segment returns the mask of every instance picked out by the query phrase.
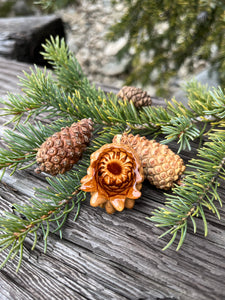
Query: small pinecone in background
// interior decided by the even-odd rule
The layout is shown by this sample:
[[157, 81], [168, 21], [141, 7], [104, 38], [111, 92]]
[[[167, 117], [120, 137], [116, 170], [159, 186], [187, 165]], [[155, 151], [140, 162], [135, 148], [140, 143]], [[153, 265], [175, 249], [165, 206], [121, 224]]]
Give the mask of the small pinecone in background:
[[118, 135], [114, 137], [113, 142], [118, 143], [125, 144], [131, 146], [137, 153], [142, 163], [144, 171], [145, 178], [149, 180], [150, 183], [161, 189], [168, 190], [173, 187], [175, 182], [179, 180], [179, 178], [184, 171], [185, 167], [183, 161], [179, 156], [169, 149], [167, 145], [163, 145], [159, 143], [154, 140], [149, 140], [145, 137], [141, 137], [138, 135], [135, 136], [131, 134], [124, 133], [123, 135]]
[[62, 128], [60, 132], [55, 133], [44, 142], [40, 147], [37, 153], [36, 158], [37, 164], [39, 165], [37, 169], [34, 169], [36, 173], [44, 172], [48, 173], [52, 175], [62, 174], [71, 169], [76, 162], [81, 158], [82, 154], [89, 142], [92, 135], [93, 127], [93, 123], [91, 119], [82, 119], [80, 122], [74, 123], [69, 127]]
[[142, 90], [142, 89], [130, 86], [125, 86], [118, 92], [117, 97], [118, 97], [124, 100], [131, 101], [133, 102], [135, 107], [139, 108], [143, 106], [150, 106], [152, 102], [150, 97], [147, 93], [147, 92]]

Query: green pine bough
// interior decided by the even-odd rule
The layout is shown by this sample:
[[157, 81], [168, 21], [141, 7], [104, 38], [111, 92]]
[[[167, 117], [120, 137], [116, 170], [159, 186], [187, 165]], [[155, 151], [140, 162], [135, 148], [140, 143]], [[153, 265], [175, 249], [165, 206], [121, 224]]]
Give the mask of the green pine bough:
[[[122, 0], [124, 7], [123, 14], [109, 30], [106, 36], [111, 41], [116, 41], [122, 38], [126, 41], [124, 46], [118, 51], [117, 56], [120, 61], [124, 57], [128, 59], [126, 71], [127, 76], [126, 81], [126, 85], [131, 85], [141, 84], [144, 86], [150, 83], [156, 87], [159, 95], [168, 95], [168, 83], [170, 79], [179, 76], [179, 71], [184, 65], [191, 73], [196, 67], [196, 63], [203, 61], [207, 61], [212, 67], [218, 71], [220, 83], [224, 85], [225, 79], [225, 65], [224, 61], [225, 55], [225, 44], [224, 40], [225, 24], [224, 16], [225, 4], [224, 0], [213, 0], [209, 1], [201, 0], [182, 0], [184, 1], [176, 0], [172, 2], [169, 0], [160, 1], [138, 0]], [[111, 3], [118, 3], [112, 0]]]
[[[172, 237], [164, 249], [166, 249], [178, 238], [177, 250], [181, 247], [185, 239], [188, 226], [192, 223], [194, 232], [197, 232], [196, 217], [201, 217], [207, 235], [207, 223], [205, 211], [209, 210], [220, 217], [215, 201], [221, 202], [217, 189], [221, 180], [225, 179], [224, 155], [225, 151], [225, 95], [222, 89], [218, 87], [211, 91], [193, 80], [186, 85], [186, 91], [188, 99], [188, 108], [174, 99], [166, 103], [166, 108], [149, 106], [136, 109], [132, 102], [122, 101], [113, 93], [105, 94], [101, 89], [90, 83], [73, 54], [69, 51], [64, 41], [57, 38], [51, 38], [44, 46], [43, 56], [53, 65], [53, 71], [42, 70], [36, 67], [20, 79], [23, 95], [8, 94], [7, 100], [0, 99], [4, 106], [1, 110], [1, 116], [12, 116], [6, 124], [13, 123], [15, 129], [7, 129], [1, 141], [0, 156], [0, 166], [2, 177], [7, 169], [12, 173], [31, 167], [36, 161], [36, 153], [43, 142], [55, 132], [83, 118], [91, 118], [94, 123], [94, 138], [81, 159], [73, 169], [65, 174], [47, 178], [48, 188], [36, 189], [36, 194], [27, 205], [14, 204], [14, 213], [2, 211], [0, 218], [0, 251], [7, 253], [0, 267], [4, 266], [10, 258], [19, 257], [17, 269], [18, 271], [23, 258], [24, 239], [30, 238], [33, 244], [32, 249], [36, 246], [39, 232], [43, 232], [44, 252], [47, 248], [47, 242], [50, 232], [58, 232], [62, 238], [62, 228], [70, 212], [74, 212], [74, 220], [78, 216], [82, 203], [86, 197], [86, 193], [80, 190], [80, 180], [86, 173], [91, 153], [103, 145], [111, 142], [114, 136], [128, 130], [135, 134], [147, 134], [153, 137], [164, 136], [162, 143], [169, 143], [174, 140], [179, 145], [178, 152], [185, 150], [191, 150], [191, 141], [200, 141], [197, 157], [191, 160], [182, 185], [175, 187], [171, 193], [165, 195], [165, 204], [154, 211], [149, 219], [161, 227], [165, 227], [165, 231], [161, 236], [168, 234]], [[51, 124], [46, 123], [46, 118], [52, 120]]]

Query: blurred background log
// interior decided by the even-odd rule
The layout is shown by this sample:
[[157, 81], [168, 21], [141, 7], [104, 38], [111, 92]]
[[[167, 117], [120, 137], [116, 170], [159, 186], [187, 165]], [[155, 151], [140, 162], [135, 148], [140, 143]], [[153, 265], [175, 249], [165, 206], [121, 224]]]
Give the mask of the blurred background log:
[[0, 18], [0, 56], [8, 58], [17, 60], [23, 62], [34, 63], [40, 65], [46, 64], [46, 62], [40, 54], [42, 47], [41, 45], [52, 35], [53, 37], [57, 36], [65, 38], [64, 24], [60, 18], [54, 15], [48, 15], [46, 16], [32, 16], [26, 17], [4, 18]]

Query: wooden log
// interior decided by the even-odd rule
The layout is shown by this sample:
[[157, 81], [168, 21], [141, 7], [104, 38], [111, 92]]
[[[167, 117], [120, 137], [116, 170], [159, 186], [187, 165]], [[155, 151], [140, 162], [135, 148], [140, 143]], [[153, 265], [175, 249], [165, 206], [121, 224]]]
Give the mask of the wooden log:
[[[144, 182], [141, 198], [137, 200], [134, 209], [111, 215], [106, 214], [103, 209], [90, 207], [88, 199], [82, 203], [81, 212], [77, 221], [73, 222], [74, 212], [72, 212], [63, 228], [63, 236], [61, 240], [56, 232], [49, 235], [47, 252], [43, 254], [43, 241], [41, 235], [35, 251], [31, 251], [32, 240], [25, 241], [24, 258], [19, 273], [15, 273], [17, 258], [9, 262], [0, 272], [0, 299], [8, 300], [47, 299], [80, 299], [103, 300], [107, 299], [122, 300], [179, 300], [220, 300], [225, 298], [225, 266], [224, 255], [225, 233], [225, 212], [223, 208], [218, 208], [222, 219], [218, 220], [211, 212], [206, 213], [209, 232], [207, 237], [204, 236], [202, 220], [196, 218], [198, 230], [195, 235], [190, 222], [186, 240], [180, 250], [176, 251], [176, 242], [166, 251], [161, 250], [170, 237], [158, 238], [165, 230], [156, 227], [153, 223], [146, 219], [156, 207], [164, 205], [165, 197], [163, 191], [156, 189], [147, 182]], [[34, 174], [35, 165], [26, 170], [16, 172], [11, 177], [8, 170], [0, 184], [0, 209], [12, 212], [12, 203], [27, 204], [34, 193], [33, 187], [45, 187], [47, 183], [43, 174]], [[192, 143], [193, 152], [182, 151], [181, 156], [186, 162], [196, 154], [197, 143]], [[0, 118], [0, 134], [4, 131], [4, 123], [11, 117], [5, 116]], [[221, 185], [218, 192], [225, 201], [225, 185]], [[177, 144], [169, 144], [173, 151], [177, 149]], [[0, 254], [0, 261], [5, 255]], [[214, 204], [219, 207], [218, 203]]]
[[1, 97], [6, 96], [8, 92], [15, 93], [21, 93], [21, 88], [19, 85], [19, 76], [23, 76], [23, 71], [27, 72], [28, 74], [30, 71], [31, 65], [29, 64], [17, 62], [18, 61], [8, 59], [1, 57], [0, 58], [0, 95]]
[[47, 38], [51, 35], [54, 37], [59, 35], [60, 38], [65, 37], [64, 26], [62, 20], [58, 17], [54, 15], [49, 15], [45, 16], [34, 16], [24, 17], [4, 18], [0, 18], [0, 56], [2, 56], [24, 62], [34, 63], [40, 65], [46, 64], [41, 55], [39, 51], [43, 50], [41, 45], [45, 42]]

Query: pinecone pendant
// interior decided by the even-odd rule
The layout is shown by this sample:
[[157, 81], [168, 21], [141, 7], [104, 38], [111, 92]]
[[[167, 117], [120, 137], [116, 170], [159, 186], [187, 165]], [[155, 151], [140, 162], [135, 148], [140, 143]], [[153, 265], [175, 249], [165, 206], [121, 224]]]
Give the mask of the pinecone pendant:
[[114, 137], [113, 141], [114, 143], [118, 142], [119, 143], [128, 145], [134, 149], [138, 155], [142, 163], [144, 171], [145, 178], [149, 180], [150, 183], [161, 189], [169, 190], [179, 178], [184, 171], [185, 167], [183, 161], [180, 156], [174, 153], [167, 145], [163, 145], [159, 143], [154, 140], [149, 140], [145, 137], [141, 137], [138, 135], [135, 136], [131, 134], [124, 133], [123, 135], [118, 135]]
[[92, 154], [90, 164], [87, 171], [87, 175], [81, 179], [81, 190], [88, 192], [91, 192], [91, 196], [90, 205], [94, 207], [100, 206], [105, 209], [107, 213], [111, 214], [117, 211], [122, 211], [126, 208], [133, 208], [136, 199], [141, 196], [142, 181], [144, 180], [144, 175], [142, 166], [137, 155], [134, 150], [126, 145], [115, 144], [106, 144]]
[[135, 107], [139, 108], [143, 106], [150, 106], [152, 102], [150, 97], [147, 93], [147, 92], [142, 90], [142, 89], [131, 86], [125, 86], [118, 92], [117, 97], [118, 97], [124, 100], [131, 101], [133, 102]]
[[55, 133], [44, 142], [39, 149], [36, 156], [36, 161], [39, 166], [35, 170], [36, 173], [44, 172], [48, 173], [53, 176], [58, 174], [62, 174], [71, 169], [76, 162], [81, 158], [82, 154], [89, 142], [92, 135], [93, 127], [93, 123], [91, 119], [82, 119], [80, 122], [74, 123], [69, 127], [62, 128], [60, 132]]

